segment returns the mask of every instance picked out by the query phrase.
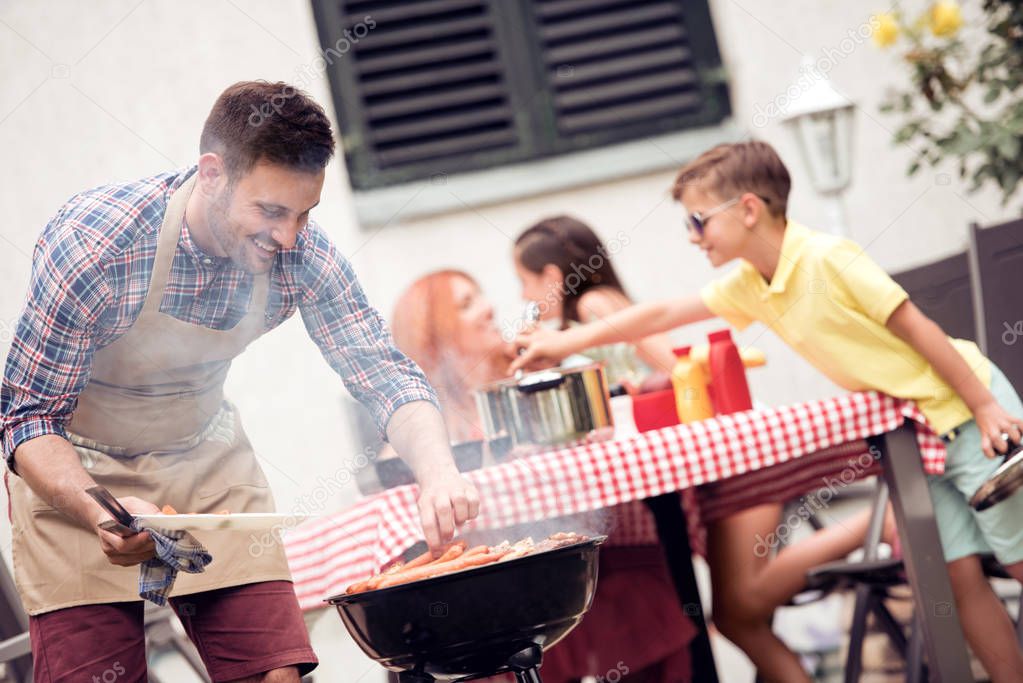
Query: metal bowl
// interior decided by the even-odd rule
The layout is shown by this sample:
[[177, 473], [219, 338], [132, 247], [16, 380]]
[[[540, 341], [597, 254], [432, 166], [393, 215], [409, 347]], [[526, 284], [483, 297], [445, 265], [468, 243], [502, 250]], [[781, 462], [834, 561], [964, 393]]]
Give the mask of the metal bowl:
[[383, 589], [329, 598], [355, 641], [368, 656], [391, 671], [424, 674], [440, 681], [460, 681], [507, 672], [511, 658], [525, 650], [551, 647], [575, 627], [591, 605], [596, 586], [598, 547], [607, 537], [599, 536], [571, 545], [507, 561]]
[[477, 407], [487, 439], [493, 440], [505, 436], [510, 437], [514, 446], [553, 446], [594, 438], [605, 438], [614, 434], [606, 378], [601, 362], [579, 367], [551, 369], [489, 384], [474, 392]]

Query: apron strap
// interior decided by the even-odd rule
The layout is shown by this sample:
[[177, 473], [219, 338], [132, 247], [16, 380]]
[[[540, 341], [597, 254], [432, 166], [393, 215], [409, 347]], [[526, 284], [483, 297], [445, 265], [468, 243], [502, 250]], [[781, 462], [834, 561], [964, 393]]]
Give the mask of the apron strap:
[[[177, 188], [172, 195], [166, 210], [162, 229], [158, 237], [158, 244], [149, 286], [142, 312], [158, 313], [172, 266], [181, 232], [187, 202], [197, 182], [197, 171]], [[250, 303], [251, 320], [247, 321], [246, 327], [251, 327], [258, 331], [262, 325], [269, 294], [270, 274], [265, 277], [253, 276], [253, 286]]]
[[160, 233], [149, 286], [142, 311], [158, 313], [179, 240], [187, 202], [198, 178], [198, 170], [176, 189], [171, 197], [166, 210], [162, 228]]

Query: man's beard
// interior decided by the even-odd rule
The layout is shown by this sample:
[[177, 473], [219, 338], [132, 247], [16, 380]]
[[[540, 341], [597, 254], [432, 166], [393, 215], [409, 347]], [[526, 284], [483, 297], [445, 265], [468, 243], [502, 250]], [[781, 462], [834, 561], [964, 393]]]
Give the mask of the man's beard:
[[233, 197], [233, 187], [229, 185], [211, 203], [207, 211], [207, 222], [212, 236], [223, 251], [236, 267], [251, 273], [259, 271], [247, 257], [245, 240], [240, 237], [240, 229], [232, 225], [229, 218], [230, 209]]

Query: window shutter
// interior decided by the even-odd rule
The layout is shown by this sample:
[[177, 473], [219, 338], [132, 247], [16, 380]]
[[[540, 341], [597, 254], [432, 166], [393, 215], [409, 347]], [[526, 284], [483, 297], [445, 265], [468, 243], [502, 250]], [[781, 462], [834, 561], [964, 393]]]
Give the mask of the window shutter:
[[575, 148], [639, 137], [720, 121], [729, 113], [727, 94], [721, 87], [720, 61], [705, 2], [670, 0], [531, 0], [543, 67], [552, 99], [552, 119], [562, 148]]
[[464, 172], [715, 123], [727, 116], [731, 109], [706, 0], [312, 0], [341, 130], [345, 158], [354, 189], [370, 189], [428, 177], [436, 173]]
[[329, 68], [353, 185], [359, 189], [430, 176], [434, 173], [471, 169], [525, 157], [529, 129], [516, 120], [516, 111], [508, 84], [507, 70], [495, 26], [496, 18], [489, 0], [338, 0], [314, 3], [324, 50], [350, 39], [359, 23], [370, 28]]

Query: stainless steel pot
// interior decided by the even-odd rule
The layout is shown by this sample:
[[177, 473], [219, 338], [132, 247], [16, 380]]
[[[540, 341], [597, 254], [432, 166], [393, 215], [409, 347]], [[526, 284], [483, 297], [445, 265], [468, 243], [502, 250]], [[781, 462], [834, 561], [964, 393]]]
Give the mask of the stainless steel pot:
[[607, 438], [614, 433], [605, 374], [601, 362], [572, 368], [555, 368], [489, 384], [474, 392], [477, 408], [488, 440], [509, 436], [515, 446], [542, 446], [559, 445], [584, 439]]

